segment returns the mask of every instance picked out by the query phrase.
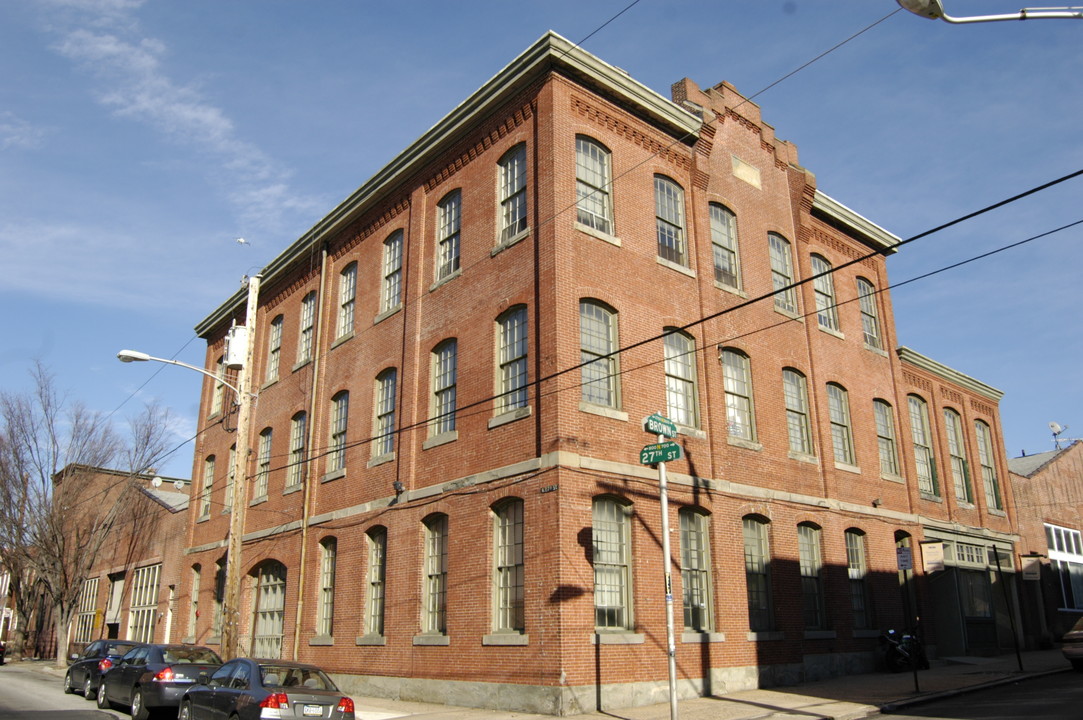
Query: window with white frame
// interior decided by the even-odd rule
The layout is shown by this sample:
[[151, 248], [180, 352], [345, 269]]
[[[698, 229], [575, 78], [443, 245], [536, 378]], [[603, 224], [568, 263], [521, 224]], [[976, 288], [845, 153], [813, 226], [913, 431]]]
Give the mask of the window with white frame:
[[437, 204], [437, 255], [436, 280], [440, 281], [450, 277], [459, 270], [460, 263], [461, 192], [455, 189]]
[[136, 569], [133, 575], [128, 639], [139, 642], [153, 642], [154, 634], [158, 605], [158, 595], [161, 564], [157, 564]]
[[200, 508], [199, 517], [204, 518], [209, 517], [211, 509], [211, 495], [213, 488], [216, 460], [215, 455], [209, 455], [205, 460], [203, 466], [203, 480], [200, 498]]
[[577, 222], [606, 234], [613, 234], [611, 187], [611, 155], [609, 150], [591, 138], [584, 136], [576, 136], [576, 179], [577, 201]]
[[311, 291], [302, 299], [298, 339], [297, 358], [298, 365], [309, 361], [313, 358], [317, 292]]
[[580, 300], [580, 329], [582, 398], [583, 402], [610, 408], [618, 408], [620, 403], [619, 388], [619, 360], [616, 354], [618, 333], [616, 312], [596, 301]]
[[784, 368], [782, 374], [789, 445], [790, 452], [806, 455], [813, 454], [811, 439], [809, 410], [807, 392], [807, 380], [803, 374], [791, 368]]
[[497, 408], [498, 414], [528, 406], [528, 374], [527, 355], [528, 349], [527, 326], [527, 312], [525, 307], [518, 306], [508, 310], [498, 318], [499, 336], [498, 359], [498, 389]]
[[768, 233], [770, 263], [774, 293], [774, 308], [795, 315], [798, 311], [796, 289], [790, 286], [795, 282], [790, 242], [777, 233]]
[[710, 203], [710, 220], [713, 256], [714, 274], [716, 283], [740, 290], [740, 276], [736, 216], [729, 208], [719, 204]]
[[282, 315], [278, 315], [271, 322], [269, 326], [267, 350], [267, 364], [265, 376], [265, 382], [271, 382], [278, 379], [279, 375], [280, 362], [282, 339], [282, 333], [284, 318]]
[[385, 240], [383, 246], [381, 298], [380, 312], [388, 312], [400, 306], [401, 302], [402, 289], [403, 231], [398, 230]]
[[499, 189], [500, 199], [501, 232], [500, 241], [505, 243], [527, 229], [527, 160], [525, 143], [520, 143], [507, 152], [500, 160], [500, 185]]
[[260, 568], [256, 579], [252, 655], [255, 657], [276, 659], [282, 656], [284, 629], [286, 578], [286, 567], [274, 561], [265, 563]]
[[832, 266], [824, 257], [813, 254], [811, 258], [811, 267], [814, 275], [813, 286], [817, 315], [817, 320], [819, 327], [835, 332], [839, 331], [839, 326], [832, 271]]
[[447, 630], [446, 622], [448, 579], [448, 517], [443, 514], [437, 514], [425, 519], [424, 584], [422, 632], [433, 634], [446, 634]]
[[592, 555], [594, 578], [595, 626], [597, 631], [632, 630], [630, 521], [631, 506], [611, 497], [594, 498], [592, 505]]
[[525, 575], [523, 525], [523, 501], [517, 498], [510, 498], [496, 505], [493, 510], [494, 530], [493, 624], [493, 632], [520, 633], [525, 632]]
[[939, 488], [936, 471], [935, 460], [932, 447], [932, 435], [927, 404], [921, 397], [914, 395], [908, 395], [908, 404], [912, 437], [919, 491], [931, 496], [939, 496]]
[[691, 632], [710, 632], [714, 630], [709, 516], [696, 508], [682, 508], [679, 512], [681, 558], [681, 577], [683, 592], [684, 627]]
[[457, 342], [454, 338], [443, 342], [435, 348], [432, 354], [432, 419], [430, 423], [430, 437], [454, 431], [456, 427], [457, 383]]
[[269, 479], [273, 434], [273, 429], [268, 427], [261, 431], [258, 442], [257, 459], [257, 472], [253, 492], [253, 496], [257, 498], [267, 496]]
[[366, 534], [368, 546], [367, 593], [366, 601], [367, 605], [365, 616], [365, 634], [375, 636], [383, 636], [384, 630], [385, 587], [387, 539], [387, 529], [382, 527], [375, 527]]
[[298, 412], [291, 419], [289, 458], [286, 482], [286, 488], [299, 486], [302, 482], [305, 474], [307, 430], [307, 417], [305, 412]]
[[1047, 551], [1050, 562], [1050, 568], [1059, 586], [1060, 598], [1059, 608], [1071, 610], [1083, 610], [1083, 541], [1080, 531], [1051, 524], [1044, 524], [1047, 546]]
[[357, 262], [352, 262], [341, 272], [339, 280], [339, 305], [336, 338], [341, 338], [353, 332], [354, 325], [355, 305], [356, 298]]
[[774, 621], [770, 584], [770, 565], [769, 522], [758, 516], [747, 516], [742, 519], [746, 588], [750, 630], [754, 632], [774, 630]]
[[750, 363], [748, 356], [741, 352], [733, 349], [722, 349], [720, 355], [723, 373], [728, 436], [752, 442], [756, 439], [753, 408]]
[[851, 466], [856, 465], [853, 442], [851, 421], [847, 391], [842, 386], [835, 383], [827, 383], [827, 390], [830, 424], [834, 457], [835, 462]]
[[981, 471], [987, 506], [992, 509], [1003, 510], [1003, 504], [995, 461], [995, 448], [992, 433], [989, 425], [981, 420], [975, 420], [975, 430]]
[[868, 584], [866, 578], [868, 572], [865, 543], [865, 534], [859, 530], [851, 529], [845, 532], [845, 540], [847, 552], [847, 566], [853, 622], [855, 628], [868, 629], [873, 627], [873, 622]]
[[858, 277], [856, 283], [865, 345], [869, 348], [883, 351], [883, 340], [881, 335], [879, 317], [877, 306], [877, 294], [872, 283], [865, 279]]
[[97, 610], [98, 578], [88, 578], [83, 583], [78, 601], [74, 643], [88, 643], [92, 641], [95, 627], [95, 621], [97, 617]]
[[881, 399], [876, 399], [873, 401], [881, 475], [900, 476], [900, 471], [896, 440], [894, 414], [893, 407], [887, 402]]
[[957, 500], [963, 503], [971, 503], [973, 500], [966, 453], [966, 448], [962, 420], [958, 412], [950, 408], [944, 408], [944, 414], [945, 426], [955, 494]]
[[333, 396], [332, 403], [330, 434], [328, 456], [328, 471], [332, 472], [346, 469], [346, 445], [348, 425], [349, 391], [342, 391]]
[[823, 564], [821, 539], [822, 529], [810, 523], [802, 523], [797, 526], [803, 619], [805, 630], [821, 630], [827, 628], [822, 577]]
[[676, 329], [668, 329], [664, 337], [664, 366], [667, 404], [667, 417], [676, 424], [692, 428], [699, 427], [695, 339]]
[[376, 377], [375, 396], [376, 400], [373, 433], [374, 437], [372, 455], [377, 457], [391, 454], [394, 450], [395, 429], [397, 372], [396, 368], [387, 368]]
[[191, 587], [189, 599], [189, 607], [186, 636], [195, 638], [197, 631], [197, 623], [199, 615], [199, 601], [201, 577], [201, 566], [197, 564], [192, 566], [191, 571]]
[[210, 412], [211, 416], [217, 415], [223, 411], [226, 385], [226, 369], [224, 356], [220, 356], [216, 362], [215, 377]]
[[327, 538], [320, 542], [321, 557], [320, 562], [319, 593], [316, 630], [317, 635], [331, 637], [334, 633], [334, 605], [337, 547], [337, 542], [335, 538]]
[[656, 221], [657, 247], [658, 256], [667, 261], [683, 266], [688, 266], [684, 226], [684, 202], [683, 189], [671, 179], [657, 174], [654, 178]]

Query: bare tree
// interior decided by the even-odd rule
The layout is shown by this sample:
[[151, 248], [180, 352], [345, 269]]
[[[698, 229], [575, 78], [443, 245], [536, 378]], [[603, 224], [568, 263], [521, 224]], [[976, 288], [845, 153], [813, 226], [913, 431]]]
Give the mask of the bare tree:
[[[65, 664], [67, 630], [76, 612], [85, 579], [106, 538], [131, 507], [130, 498], [136, 490], [136, 478], [150, 470], [165, 453], [166, 413], [152, 404], [130, 423], [130, 438], [122, 438], [108, 418], [58, 394], [51, 374], [38, 362], [32, 371], [34, 389], [23, 394], [0, 393], [0, 545], [3, 549], [3, 562], [11, 575], [14, 602], [18, 613], [31, 606], [35, 587], [43, 587], [52, 604], [57, 640], [56, 656], [58, 668]], [[29, 618], [22, 617], [13, 650], [21, 653]], [[110, 483], [92, 482], [104, 467], [120, 471]]]

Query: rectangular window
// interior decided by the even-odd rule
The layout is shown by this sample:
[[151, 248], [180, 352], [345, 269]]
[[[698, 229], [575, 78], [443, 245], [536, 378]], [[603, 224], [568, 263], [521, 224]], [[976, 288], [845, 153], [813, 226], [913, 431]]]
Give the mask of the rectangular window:
[[298, 364], [310, 361], [313, 355], [314, 343], [316, 300], [316, 293], [314, 291], [307, 294], [302, 301], [298, 341], [297, 360]]
[[595, 630], [624, 630], [632, 628], [630, 596], [630, 576], [631, 568], [628, 508], [612, 498], [598, 498], [593, 502], [592, 517], [592, 553], [594, 573]]
[[939, 489], [936, 476], [935, 461], [932, 449], [932, 437], [927, 406], [924, 400], [911, 394], [908, 398], [908, 405], [910, 418], [917, 477], [919, 490], [923, 493], [933, 496], [939, 496]]
[[94, 638], [95, 623], [97, 616], [97, 609], [96, 605], [98, 589], [98, 578], [91, 578], [84, 581], [80, 594], [78, 602], [74, 643], [90, 643]]
[[658, 249], [658, 256], [665, 260], [683, 266], [687, 266], [687, 257], [684, 234], [684, 205], [683, 190], [670, 179], [660, 176], [655, 176], [654, 181], [655, 187], [656, 225]]
[[271, 458], [272, 440], [273, 433], [271, 428], [267, 428], [261, 432], [258, 445], [257, 464], [257, 471], [253, 496], [257, 498], [267, 496]]
[[204, 462], [202, 491], [200, 497], [200, 507], [199, 518], [206, 518], [210, 516], [211, 506], [211, 495], [213, 487], [216, 460], [214, 455], [207, 457]]
[[609, 151], [595, 141], [579, 135], [576, 139], [576, 179], [577, 201], [577, 221], [586, 226], [607, 234], [613, 234], [611, 196], [611, 160]]
[[334, 601], [337, 547], [337, 543], [333, 538], [321, 542], [321, 562], [319, 599], [317, 609], [317, 621], [316, 634], [322, 636], [333, 636]]
[[289, 465], [287, 473], [286, 488], [295, 487], [301, 485], [304, 475], [305, 465], [307, 426], [307, 418], [305, 413], [301, 412], [293, 416], [291, 423], [289, 458]]
[[865, 538], [863, 534], [855, 531], [846, 531], [845, 536], [848, 564], [848, 574], [854, 627], [864, 629], [872, 628], [871, 608], [866, 580], [867, 570], [865, 543]]
[[1046, 524], [1047, 551], [1050, 559], [1050, 568], [1059, 588], [1060, 596], [1059, 609], [1083, 610], [1083, 538], [1078, 530]]
[[682, 509], [679, 514], [681, 558], [681, 576], [683, 592], [684, 628], [694, 632], [710, 632], [714, 629], [711, 572], [710, 534], [708, 528], [708, 516], [690, 509]]
[[819, 327], [835, 332], [839, 331], [839, 324], [836, 305], [831, 264], [820, 256], [814, 254], [811, 258], [811, 265], [814, 276], [813, 287], [817, 312], [817, 319]]
[[376, 411], [373, 432], [374, 437], [373, 448], [373, 456], [377, 457], [391, 454], [394, 450], [397, 371], [393, 367], [381, 373], [376, 379]]
[[447, 564], [448, 542], [448, 521], [446, 515], [437, 515], [426, 521], [425, 567], [424, 572], [425, 584], [424, 611], [422, 621], [423, 633], [446, 634], [446, 610], [448, 569]]
[[750, 631], [769, 631], [773, 629], [774, 623], [770, 587], [770, 555], [767, 523], [754, 517], [745, 517], [743, 521], [743, 533], [746, 585]]
[[805, 455], [812, 455], [812, 449], [807, 394], [807, 384], [805, 376], [793, 369], [783, 369], [783, 388], [787, 418], [787, 424], [790, 452]]
[[136, 569], [133, 575], [129, 630], [127, 639], [139, 642], [153, 642], [154, 634], [158, 605], [158, 595], [161, 564]]
[[354, 322], [354, 313], [356, 293], [357, 263], [351, 263], [341, 273], [339, 283], [340, 298], [339, 303], [338, 324], [336, 337], [341, 338], [353, 332]]
[[740, 290], [739, 258], [737, 246], [737, 235], [736, 218], [733, 212], [723, 206], [716, 204], [710, 204], [710, 219], [715, 279], [716, 283]]
[[944, 408], [944, 416], [955, 495], [957, 500], [963, 503], [969, 503], [973, 502], [963, 431], [961, 416], [953, 410]]
[[847, 391], [837, 384], [828, 383], [827, 390], [833, 450], [835, 462], [852, 466], [856, 464], [854, 453]]
[[511, 310], [504, 314], [499, 321], [499, 387], [498, 412], [502, 413], [527, 406], [528, 401], [527, 332], [527, 317], [526, 308], [520, 307]]
[[279, 315], [272, 320], [269, 329], [268, 338], [267, 365], [265, 378], [265, 382], [271, 382], [278, 379], [279, 372], [282, 338], [283, 316]]
[[799, 558], [804, 626], [806, 630], [821, 630], [826, 628], [826, 619], [822, 579], [822, 570], [823, 566], [820, 528], [805, 524], [798, 525]]
[[460, 264], [461, 192], [456, 190], [439, 203], [437, 210], [438, 214], [437, 247], [437, 263], [436, 280], [440, 281], [449, 277], [459, 270]]
[[346, 444], [348, 421], [349, 393], [344, 391], [335, 395], [332, 400], [332, 412], [328, 461], [328, 471], [336, 471], [346, 469]]
[[523, 633], [525, 629], [523, 521], [523, 501], [514, 498], [498, 506], [494, 515], [495, 566], [494, 571], [494, 601], [493, 628], [495, 632]]
[[280, 659], [282, 653], [282, 642], [284, 631], [285, 603], [285, 567], [273, 562], [265, 565], [260, 569], [256, 589], [256, 603], [254, 620], [252, 653], [255, 657]]
[[367, 577], [368, 593], [367, 600], [368, 604], [365, 619], [365, 631], [367, 635], [382, 636], [384, 631], [385, 583], [387, 539], [386, 530], [379, 528], [368, 532], [368, 570]]
[[189, 637], [195, 638], [197, 631], [197, 623], [199, 615], [199, 600], [201, 576], [201, 569], [199, 565], [192, 567], [191, 574], [191, 587], [187, 628], [186, 634]]
[[456, 425], [457, 382], [457, 343], [454, 339], [443, 342], [433, 353], [433, 418], [430, 424], [430, 436], [455, 431]]
[[394, 233], [383, 243], [383, 279], [381, 291], [381, 312], [389, 312], [401, 305], [403, 242], [403, 233], [401, 230]]
[[988, 508], [1002, 510], [1003, 506], [994, 456], [994, 447], [992, 435], [989, 425], [981, 421], [975, 421], [975, 430], [984, 489]]
[[729, 436], [743, 440], [754, 441], [755, 435], [753, 417], [752, 389], [748, 356], [733, 350], [725, 349], [721, 353], [728, 432]]
[[894, 415], [892, 406], [885, 401], [877, 399], [874, 403], [874, 411], [877, 434], [881, 475], [897, 476], [901, 475], [899, 466], [895, 435]]
[[588, 301], [580, 301], [580, 327], [582, 402], [616, 409], [619, 405], [618, 388], [618, 359], [615, 353], [617, 339], [617, 315], [597, 303]]
[[527, 229], [527, 201], [526, 192], [527, 170], [526, 145], [521, 143], [504, 155], [500, 163], [500, 186], [501, 242], [505, 242]]
[[863, 278], [857, 278], [857, 287], [864, 339], [865, 345], [870, 349], [883, 350], [883, 341], [881, 336], [876, 299], [876, 292], [872, 284]]
[[679, 425], [694, 428], [699, 427], [698, 409], [695, 340], [679, 331], [669, 331], [664, 338], [664, 365], [667, 405], [667, 417]]
[[226, 369], [224, 356], [220, 356], [217, 361], [214, 376], [215, 378], [211, 404], [211, 417], [221, 413], [224, 405]]
[[797, 298], [795, 288], [791, 286], [795, 280], [790, 244], [787, 240], [774, 233], [768, 233], [770, 262], [774, 295], [774, 305], [776, 309], [791, 314], [797, 314]]

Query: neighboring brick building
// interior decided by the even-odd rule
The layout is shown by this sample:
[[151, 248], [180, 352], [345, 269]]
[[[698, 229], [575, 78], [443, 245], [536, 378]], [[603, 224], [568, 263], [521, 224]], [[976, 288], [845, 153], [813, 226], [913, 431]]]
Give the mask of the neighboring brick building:
[[[1014, 574], [1013, 526], [995, 390], [897, 344], [885, 262], [899, 239], [819, 191], [792, 144], [777, 139], [754, 105], [725, 83], [703, 91], [688, 79], [675, 84], [671, 102], [557, 35], [544, 36], [265, 267], [254, 329], [256, 409], [248, 438], [238, 440], [226, 386], [205, 382], [181, 597], [191, 597], [185, 638], [217, 643], [230, 513], [226, 510], [231, 452], [246, 446], [241, 646], [246, 653], [315, 660], [353, 692], [561, 714], [659, 701], [666, 696], [667, 663], [657, 470], [639, 464], [644, 416], [660, 411], [679, 425], [684, 458], [668, 464], [681, 694], [718, 693], [871, 668], [879, 630], [920, 615], [925, 639], [943, 653], [992, 652], [1011, 643], [1007, 610], [992, 591], [999, 578], [987, 554], [997, 547], [1007, 576]], [[222, 367], [226, 332], [247, 319], [241, 291], [196, 327], [208, 343], [207, 368]], [[944, 570], [921, 571], [934, 546], [944, 550]], [[898, 572], [898, 549], [912, 550], [917, 571]]]
[[1083, 614], [1083, 441], [1076, 440], [1064, 448], [1009, 460], [1010, 480], [1019, 510], [1018, 521], [1020, 554], [1038, 565], [1041, 579], [1025, 581], [1022, 595], [1028, 642], [1045, 647], [1061, 638]]

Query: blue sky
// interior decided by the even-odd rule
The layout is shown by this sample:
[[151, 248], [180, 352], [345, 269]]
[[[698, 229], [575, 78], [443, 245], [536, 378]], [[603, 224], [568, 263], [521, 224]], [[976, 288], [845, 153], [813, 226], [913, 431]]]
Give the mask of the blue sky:
[[[258, 270], [548, 29], [580, 42], [628, 6], [631, 0], [414, 2], [397, 4], [339, 0], [145, 0], [40, 0], [0, 3], [0, 300], [8, 329], [0, 353], [0, 390], [25, 390], [33, 360], [43, 360], [72, 399], [122, 419], [152, 397], [171, 409], [178, 449], [161, 470], [189, 477], [198, 405], [201, 375], [161, 364], [122, 365], [114, 355], [125, 347], [202, 366], [205, 348], [192, 328], [239, 287], [242, 276]], [[899, 12], [754, 98], [779, 137], [794, 142], [822, 191], [904, 239], [1083, 167], [1083, 20], [1038, 20], [954, 26]], [[1005, 392], [1001, 412], [1008, 456], [1052, 450], [1050, 420], [1071, 426], [1065, 436], [1083, 437], [1079, 267], [1083, 267], [1082, 225], [892, 291], [900, 343]], [[583, 47], [667, 97], [671, 83], [688, 76], [704, 88], [728, 80], [747, 96], [758, 92], [897, 9], [894, 0], [642, 0], [583, 42]], [[1083, 179], [1076, 179], [908, 246], [888, 261], [893, 284], [1083, 219]], [[1010, 0], [944, 0], [952, 16], [1015, 11]]]

